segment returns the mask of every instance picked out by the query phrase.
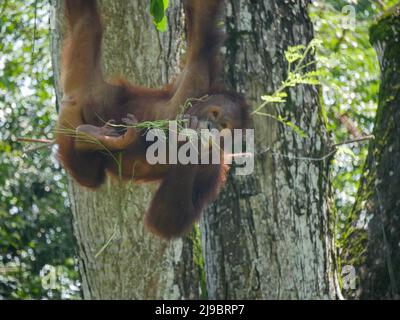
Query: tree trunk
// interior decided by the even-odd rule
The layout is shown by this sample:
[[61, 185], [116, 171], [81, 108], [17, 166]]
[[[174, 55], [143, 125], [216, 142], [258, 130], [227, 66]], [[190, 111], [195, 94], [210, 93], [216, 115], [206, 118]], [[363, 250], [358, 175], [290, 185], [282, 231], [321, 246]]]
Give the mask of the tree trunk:
[[[329, 216], [329, 159], [317, 160], [312, 158], [321, 158], [330, 151], [317, 88], [310, 86], [302, 85], [289, 90], [288, 102], [284, 105], [263, 110], [273, 114], [275, 110], [284, 118], [290, 120], [307, 133], [308, 138], [302, 138], [292, 130], [273, 120], [260, 116], [253, 116], [257, 146], [255, 173], [251, 176], [239, 177], [231, 175], [227, 185], [217, 201], [209, 208], [202, 221], [203, 245], [208, 294], [211, 299], [318, 299], [334, 298], [337, 294], [334, 261], [333, 218]], [[288, 75], [284, 52], [289, 46], [307, 45], [313, 37], [313, 28], [306, 10], [309, 1], [247, 0], [229, 0], [226, 20], [228, 32], [226, 63], [226, 82], [233, 88], [246, 94], [248, 100], [254, 106], [260, 105], [260, 96], [274, 92]]]
[[[73, 211], [74, 231], [79, 249], [84, 299], [194, 299], [200, 296], [198, 256], [201, 247], [189, 238], [168, 243], [159, 240], [144, 229], [143, 215], [147, 208], [155, 186], [151, 185], [124, 184], [109, 180], [100, 191], [91, 192], [70, 181], [70, 198]], [[118, 1], [104, 0], [100, 2], [105, 29], [103, 52], [103, 67], [108, 76], [113, 77], [122, 75], [132, 82], [148, 86], [158, 87], [166, 83], [175, 72], [179, 62], [180, 42], [183, 37], [182, 12], [180, 3], [176, 3], [169, 11], [169, 31], [161, 35], [156, 31], [149, 14], [149, 1]], [[60, 101], [59, 65], [61, 44], [63, 36], [64, 22], [62, 1], [53, 0], [54, 11], [53, 15], [53, 57], [58, 100]]]
[[[293, 122], [307, 133], [308, 138], [301, 138], [291, 130], [273, 120], [259, 116], [254, 117], [255, 133], [258, 149], [255, 174], [244, 177], [231, 176], [218, 201], [211, 205], [202, 222], [203, 240], [208, 297], [212, 299], [258, 298], [285, 299], [329, 298], [335, 296], [332, 225], [329, 215], [329, 189], [328, 162], [315, 160], [328, 153], [326, 132], [317, 90], [310, 86], [299, 86], [289, 91], [288, 103], [264, 111], [272, 113], [276, 111]], [[200, 249], [195, 237], [169, 243], [161, 242], [143, 229], [143, 216], [154, 188], [150, 186], [124, 185], [111, 181], [100, 191], [95, 193], [86, 191], [72, 182], [70, 189], [74, 218], [74, 228], [81, 258], [81, 270], [85, 298], [196, 298], [200, 297], [199, 274]], [[288, 74], [283, 52], [290, 46], [309, 43], [313, 36], [313, 30], [306, 11], [308, 1], [246, 0], [229, 0], [227, 4], [226, 22], [228, 35], [224, 80], [231, 87], [244, 93], [253, 106], [258, 106], [262, 95], [274, 92]], [[157, 34], [148, 15], [147, 1], [121, 1], [102, 0], [101, 5], [106, 28], [104, 48], [104, 66], [109, 75], [122, 74], [133, 82], [156, 87], [168, 80], [178, 66], [182, 23], [180, 2], [175, 2], [170, 10], [169, 31], [165, 34]], [[53, 43], [56, 76], [58, 80], [61, 28], [58, 22]], [[57, 15], [62, 18], [62, 11], [57, 4]]]
[[400, 197], [400, 96], [400, 5], [384, 15], [370, 28], [370, 40], [377, 52], [381, 68], [381, 82], [378, 108], [374, 131], [375, 140], [371, 143], [357, 200], [352, 213], [351, 222], [346, 248], [342, 259], [346, 264], [354, 266], [359, 277], [358, 290], [349, 293], [349, 297], [365, 299], [399, 299], [400, 279]]

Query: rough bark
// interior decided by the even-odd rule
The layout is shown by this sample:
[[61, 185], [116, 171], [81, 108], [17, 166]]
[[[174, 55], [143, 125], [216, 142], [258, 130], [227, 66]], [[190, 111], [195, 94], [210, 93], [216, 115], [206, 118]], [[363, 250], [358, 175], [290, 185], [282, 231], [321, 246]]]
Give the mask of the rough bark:
[[[79, 249], [84, 299], [194, 299], [200, 296], [198, 267], [195, 253], [200, 251], [196, 243], [189, 238], [168, 243], [159, 240], [144, 229], [143, 216], [155, 187], [152, 185], [122, 184], [117, 181], [110, 181], [99, 191], [91, 192], [70, 181], [70, 198], [73, 211], [74, 231]], [[169, 31], [161, 35], [156, 31], [149, 14], [149, 1], [104, 0], [100, 2], [105, 29], [103, 52], [103, 65], [108, 77], [123, 76], [132, 82], [148, 86], [158, 87], [166, 83], [179, 67], [178, 62], [183, 37], [182, 10], [178, 2], [169, 11]], [[53, 0], [54, 12], [52, 45], [57, 95], [60, 99], [59, 71], [60, 50], [64, 27], [62, 1]]]
[[[211, 205], [202, 222], [203, 242], [209, 299], [232, 299], [239, 298], [294, 299], [329, 298], [335, 295], [332, 240], [328, 205], [329, 185], [328, 162], [302, 158], [319, 158], [327, 153], [327, 136], [321, 114], [317, 89], [310, 86], [300, 86], [290, 90], [288, 104], [265, 110], [272, 113], [276, 110], [304, 130], [309, 137], [301, 138], [291, 130], [268, 118], [254, 117], [258, 150], [255, 174], [243, 178], [231, 176], [219, 200]], [[143, 230], [142, 217], [154, 188], [134, 185], [122, 185], [110, 181], [99, 193], [87, 192], [72, 182], [70, 189], [74, 218], [74, 228], [81, 257], [81, 268], [85, 298], [195, 298], [199, 296], [198, 251], [197, 242], [186, 239], [167, 244], [159, 241]], [[306, 10], [307, 1], [249, 0], [227, 0], [226, 18], [228, 37], [226, 51], [224, 80], [231, 87], [245, 94], [254, 107], [260, 103], [260, 97], [277, 89], [288, 72], [283, 53], [288, 46], [308, 43], [314, 35]], [[109, 75], [122, 74], [130, 80], [146, 85], [161, 85], [176, 71], [182, 22], [178, 1], [170, 12], [170, 30], [161, 36], [156, 33], [148, 15], [145, 1], [121, 1], [102, 0], [102, 10], [106, 27], [104, 54], [104, 66]], [[56, 79], [58, 75], [60, 24], [53, 42]], [[61, 9], [57, 3], [57, 13], [61, 16]]]
[[[209, 209], [202, 220], [203, 246], [208, 294], [210, 299], [321, 299], [334, 298], [336, 294], [332, 225], [333, 220], [329, 215], [329, 160], [321, 161], [304, 158], [319, 158], [328, 153], [328, 140], [319, 102], [318, 90], [314, 87], [301, 85], [290, 90], [288, 102], [284, 105], [263, 110], [273, 114], [274, 110], [307, 132], [308, 138], [302, 138], [285, 126], [261, 116], [253, 116], [257, 144], [256, 167], [254, 175], [243, 177], [231, 176], [226, 187], [218, 200]], [[283, 54], [287, 47], [302, 44], [306, 46], [313, 37], [313, 28], [307, 13], [308, 1], [252, 0], [229, 0], [226, 20], [228, 32], [226, 63], [226, 81], [233, 88], [244, 93], [253, 106], [259, 105], [261, 96], [275, 91], [287, 75], [287, 65]]]
[[358, 276], [357, 290], [349, 293], [349, 297], [365, 299], [399, 299], [400, 279], [400, 253], [399, 249], [400, 241], [400, 147], [400, 56], [400, 7], [398, 6], [384, 15], [370, 28], [370, 40], [376, 50], [381, 68], [381, 82], [377, 114], [374, 131], [375, 140], [371, 143], [357, 200], [352, 213], [350, 226], [347, 238], [346, 249], [343, 253], [343, 264], [354, 265]]

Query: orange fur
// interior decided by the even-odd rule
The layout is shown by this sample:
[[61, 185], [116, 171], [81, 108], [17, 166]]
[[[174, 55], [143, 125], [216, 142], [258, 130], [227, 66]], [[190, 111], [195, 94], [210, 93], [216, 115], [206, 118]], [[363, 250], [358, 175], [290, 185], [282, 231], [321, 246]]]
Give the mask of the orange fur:
[[[64, 44], [62, 60], [62, 83], [64, 96], [59, 115], [57, 141], [59, 148], [59, 159], [67, 170], [81, 185], [95, 189], [104, 182], [107, 171], [114, 175], [122, 174], [122, 178], [143, 181], [163, 180], [146, 216], [146, 223], [150, 230], [166, 239], [182, 236], [199, 216], [203, 207], [217, 195], [219, 187], [223, 184], [226, 170], [224, 165], [193, 166], [171, 165], [149, 165], [145, 158], [147, 144], [140, 133], [133, 128], [121, 132], [101, 122], [113, 120], [120, 125], [129, 114], [133, 114], [137, 121], [150, 121], [162, 119], [175, 119], [181, 106], [190, 98], [198, 98], [208, 95], [219, 96], [221, 112], [230, 112], [236, 118], [229, 124], [231, 128], [244, 128], [247, 120], [248, 112], [244, 100], [235, 93], [214, 89], [218, 70], [218, 52], [221, 41], [221, 34], [217, 26], [218, 13], [223, 1], [213, 0], [185, 0], [185, 7], [187, 19], [188, 43], [188, 55], [185, 67], [174, 83], [166, 86], [162, 89], [145, 88], [131, 84], [122, 79], [115, 83], [105, 82], [100, 65], [102, 36], [103, 30], [96, 0], [65, 0], [65, 7], [68, 24], [68, 35]], [[206, 116], [212, 106], [208, 102], [194, 107], [194, 115]], [[115, 163], [114, 156], [122, 151], [122, 159], [120, 167]], [[96, 139], [102, 146], [86, 141], [87, 136]], [[104, 146], [109, 153], [102, 151]], [[66, 131], [77, 133], [72, 135]]]

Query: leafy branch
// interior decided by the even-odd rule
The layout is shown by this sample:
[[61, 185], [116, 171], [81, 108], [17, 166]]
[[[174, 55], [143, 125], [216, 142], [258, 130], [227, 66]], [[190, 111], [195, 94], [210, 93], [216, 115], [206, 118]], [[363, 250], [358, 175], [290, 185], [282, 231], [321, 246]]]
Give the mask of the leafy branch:
[[304, 72], [305, 69], [311, 65], [315, 64], [315, 61], [305, 63], [306, 58], [311, 54], [314, 54], [317, 47], [321, 45], [321, 40], [313, 39], [307, 46], [301, 45], [289, 47], [285, 53], [285, 57], [288, 63], [287, 78], [283, 81], [278, 89], [271, 95], [265, 95], [261, 97], [264, 102], [250, 114], [253, 115], [259, 115], [271, 118], [289, 127], [302, 137], [306, 137], [306, 134], [301, 129], [291, 122], [279, 116], [276, 116], [260, 111], [270, 104], [277, 103], [286, 103], [288, 95], [286, 90], [301, 84], [318, 85], [319, 81], [318, 77], [321, 76], [321, 72], [313, 70], [313, 71]]

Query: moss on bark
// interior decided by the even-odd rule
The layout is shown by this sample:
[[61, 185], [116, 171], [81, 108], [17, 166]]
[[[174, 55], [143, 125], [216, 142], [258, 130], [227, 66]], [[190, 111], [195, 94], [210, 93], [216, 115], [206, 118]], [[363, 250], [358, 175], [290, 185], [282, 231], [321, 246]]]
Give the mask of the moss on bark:
[[374, 299], [398, 299], [400, 284], [400, 183], [400, 42], [400, 5], [386, 12], [370, 29], [370, 40], [377, 52], [381, 68], [381, 82], [379, 98], [379, 103], [374, 130], [375, 140], [371, 143], [359, 193], [351, 217], [345, 243], [346, 247], [342, 254], [342, 265], [351, 265], [355, 267], [358, 277], [358, 285], [357, 290], [347, 292], [349, 298]]

